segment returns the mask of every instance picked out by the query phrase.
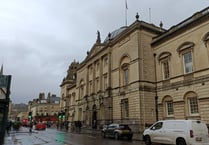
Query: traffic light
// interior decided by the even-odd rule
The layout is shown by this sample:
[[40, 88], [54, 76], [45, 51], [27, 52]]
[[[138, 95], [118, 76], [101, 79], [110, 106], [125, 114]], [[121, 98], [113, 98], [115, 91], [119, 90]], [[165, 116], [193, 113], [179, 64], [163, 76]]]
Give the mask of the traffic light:
[[59, 112], [58, 115], [59, 120], [60, 119], [65, 118], [65, 112]]
[[32, 118], [32, 112], [29, 112], [28, 115], [28, 119], [31, 120]]
[[58, 113], [58, 118], [61, 119], [62, 115], [61, 117], [61, 113]]
[[65, 118], [65, 112], [62, 113], [62, 118]]

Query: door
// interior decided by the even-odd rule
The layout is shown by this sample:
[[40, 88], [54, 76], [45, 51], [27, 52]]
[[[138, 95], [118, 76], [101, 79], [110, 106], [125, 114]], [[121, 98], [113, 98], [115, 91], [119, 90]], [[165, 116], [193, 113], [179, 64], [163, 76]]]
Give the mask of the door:
[[150, 133], [151, 141], [157, 143], [166, 143], [165, 133], [163, 127], [163, 122], [157, 122], [155, 125], [150, 128]]
[[92, 116], [92, 128], [95, 129], [97, 128], [97, 114], [96, 105], [94, 103], [93, 107], [92, 111], [93, 109]]

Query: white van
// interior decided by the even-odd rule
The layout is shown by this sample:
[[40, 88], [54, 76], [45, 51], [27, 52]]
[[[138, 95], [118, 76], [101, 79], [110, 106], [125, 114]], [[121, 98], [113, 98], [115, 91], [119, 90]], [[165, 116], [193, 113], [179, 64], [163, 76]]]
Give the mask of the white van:
[[150, 127], [144, 131], [143, 136], [144, 141], [146, 145], [150, 145], [153, 143], [169, 144], [174, 145], [209, 145], [209, 138], [208, 129], [206, 125], [206, 124], [199, 120], [163, 120], [157, 122]]

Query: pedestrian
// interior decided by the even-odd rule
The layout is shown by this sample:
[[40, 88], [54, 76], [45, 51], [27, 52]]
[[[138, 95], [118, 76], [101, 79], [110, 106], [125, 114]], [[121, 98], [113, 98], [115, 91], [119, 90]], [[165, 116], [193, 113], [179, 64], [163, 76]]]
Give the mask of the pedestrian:
[[65, 124], [66, 131], [68, 131], [69, 127], [68, 124], [69, 126], [69, 121], [66, 121]]
[[29, 132], [32, 133], [33, 123], [34, 122], [30, 121], [29, 128]]
[[59, 128], [59, 122], [57, 122], [56, 127], [57, 125], [57, 131]]
[[80, 130], [78, 130], [80, 134], [82, 125], [81, 121], [78, 121], [78, 128]]
[[8, 120], [6, 128], [7, 132], [7, 134], [8, 136], [11, 130], [12, 123], [13, 122], [9, 121]]

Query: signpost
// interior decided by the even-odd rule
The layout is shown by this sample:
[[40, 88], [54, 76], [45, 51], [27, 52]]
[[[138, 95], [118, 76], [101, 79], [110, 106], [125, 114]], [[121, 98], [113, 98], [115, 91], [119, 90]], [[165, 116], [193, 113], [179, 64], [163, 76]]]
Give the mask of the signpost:
[[0, 89], [1, 89], [0, 91], [4, 93], [1, 93], [0, 96], [0, 145], [3, 145], [4, 141], [5, 131], [8, 119], [9, 104], [10, 98], [9, 99], [10, 91], [11, 79], [11, 75], [0, 75]]

